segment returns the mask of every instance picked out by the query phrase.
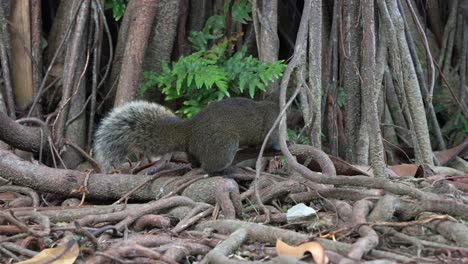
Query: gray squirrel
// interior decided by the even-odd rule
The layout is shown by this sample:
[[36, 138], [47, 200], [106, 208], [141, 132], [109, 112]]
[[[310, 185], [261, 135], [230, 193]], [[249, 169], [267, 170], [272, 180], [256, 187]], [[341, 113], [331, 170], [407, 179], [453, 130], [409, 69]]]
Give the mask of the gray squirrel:
[[[118, 166], [128, 156], [135, 153], [152, 156], [181, 151], [186, 152], [194, 162], [210, 174], [220, 172], [228, 168], [232, 163], [236, 153], [241, 146], [260, 146], [277, 117], [279, 110], [277, 103], [269, 100], [261, 101], [255, 101], [245, 98], [229, 98], [224, 100], [211, 103], [191, 119], [187, 120], [180, 119], [169, 109], [158, 104], [141, 101], [136, 101], [128, 103], [111, 111], [109, 115], [103, 119], [95, 135], [94, 151], [97, 161], [102, 165], [105, 172], [109, 172], [112, 168]], [[276, 128], [269, 141], [267, 147], [279, 150], [278, 130]]]

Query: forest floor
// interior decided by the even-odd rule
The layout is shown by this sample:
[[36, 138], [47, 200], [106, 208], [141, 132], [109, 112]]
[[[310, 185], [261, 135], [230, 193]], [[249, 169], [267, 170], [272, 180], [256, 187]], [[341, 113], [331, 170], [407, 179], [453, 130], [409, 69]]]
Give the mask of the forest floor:
[[0, 152], [0, 168], [11, 167], [8, 177], [25, 177], [22, 184], [0, 186], [1, 218], [0, 229], [0, 263], [235, 263], [239, 262], [292, 263], [468, 263], [468, 179], [465, 160], [468, 142], [456, 148], [435, 154], [441, 165], [432, 168], [432, 176], [425, 175], [422, 167], [410, 163], [387, 167], [388, 179], [373, 178], [369, 167], [354, 166], [334, 157], [329, 156], [336, 171], [333, 175], [322, 174], [318, 163], [310, 162], [306, 166], [313, 174], [307, 177], [293, 170], [286, 170], [280, 157], [269, 159], [254, 185], [256, 174], [254, 170], [240, 167], [225, 175], [209, 177], [199, 169], [193, 169], [178, 157], [165, 155], [160, 161], [147, 164], [132, 164], [132, 169], [127, 168], [110, 175], [92, 174], [90, 170], [75, 171], [54, 169], [13, 158], [7, 151]]

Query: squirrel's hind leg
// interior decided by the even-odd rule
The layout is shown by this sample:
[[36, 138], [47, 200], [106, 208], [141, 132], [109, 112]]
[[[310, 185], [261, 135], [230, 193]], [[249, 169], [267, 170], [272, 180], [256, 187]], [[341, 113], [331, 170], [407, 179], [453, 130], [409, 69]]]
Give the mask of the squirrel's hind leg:
[[200, 163], [203, 169], [210, 174], [221, 172], [227, 168], [231, 165], [238, 150], [239, 146], [239, 140], [237, 135], [223, 132], [220, 132], [204, 137], [203, 144], [198, 144], [200, 145], [194, 147], [192, 153], [197, 159]]
[[110, 173], [113, 169], [118, 168], [128, 155], [129, 151], [126, 145], [122, 145], [118, 146], [114, 144], [105, 144], [96, 149], [95, 158], [100, 164], [103, 170], [103, 173]]

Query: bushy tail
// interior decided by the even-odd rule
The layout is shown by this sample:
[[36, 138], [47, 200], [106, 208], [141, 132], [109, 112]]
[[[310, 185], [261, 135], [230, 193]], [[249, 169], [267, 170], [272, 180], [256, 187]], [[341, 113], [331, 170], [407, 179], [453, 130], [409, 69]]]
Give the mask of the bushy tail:
[[145, 152], [151, 143], [152, 135], [158, 134], [158, 126], [161, 126], [162, 120], [170, 120], [179, 121], [178, 117], [168, 109], [158, 104], [141, 101], [134, 101], [123, 106], [116, 108], [106, 117], [102, 121], [96, 132], [94, 140], [94, 150], [96, 160], [102, 165], [104, 172], [110, 172], [114, 166], [117, 166], [124, 161], [126, 157], [137, 152]]

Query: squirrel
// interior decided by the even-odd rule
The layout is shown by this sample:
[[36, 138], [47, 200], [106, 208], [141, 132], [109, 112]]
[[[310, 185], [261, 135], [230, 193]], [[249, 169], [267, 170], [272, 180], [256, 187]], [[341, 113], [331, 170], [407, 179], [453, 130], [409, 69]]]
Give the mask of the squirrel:
[[[115, 166], [119, 165], [129, 154], [140, 153], [148, 156], [166, 154], [172, 152], [187, 152], [194, 165], [199, 165], [209, 174], [222, 172], [230, 166], [240, 146], [257, 146], [263, 143], [264, 138], [272, 126], [279, 112], [279, 106], [271, 100], [255, 101], [245, 98], [229, 98], [221, 101], [210, 103], [191, 119], [185, 120], [179, 118], [169, 109], [159, 104], [142, 101], [136, 101], [128, 103], [111, 111], [109, 115], [105, 117], [96, 131], [94, 148], [96, 160], [102, 164], [104, 171], [108, 172]], [[277, 127], [269, 139], [267, 147], [271, 149], [279, 150], [279, 138]]]

